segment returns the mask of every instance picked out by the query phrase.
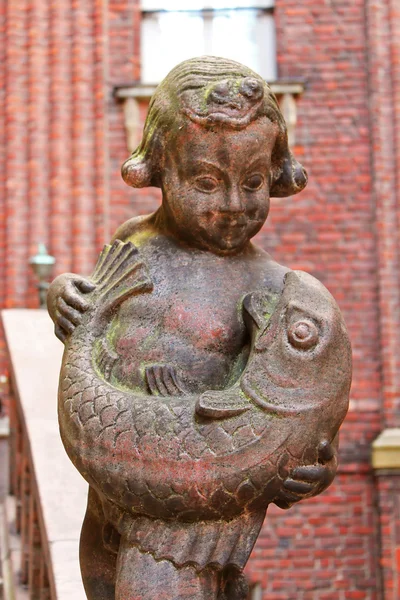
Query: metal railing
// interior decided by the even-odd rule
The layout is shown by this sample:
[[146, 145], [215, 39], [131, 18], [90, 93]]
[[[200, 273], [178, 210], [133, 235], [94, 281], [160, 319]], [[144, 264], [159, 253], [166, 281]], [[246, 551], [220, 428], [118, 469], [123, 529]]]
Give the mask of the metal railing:
[[[38, 508], [40, 501], [34, 479], [33, 463], [30, 454], [29, 441], [23, 427], [14, 393], [11, 398], [10, 411], [10, 493], [15, 499], [14, 503], [8, 503], [8, 511], [14, 504], [15, 516], [6, 513], [9, 528], [14, 526], [10, 521], [14, 521], [15, 532], [20, 538], [19, 565], [12, 564], [13, 556], [6, 567], [17, 571], [17, 583], [27, 589], [29, 600], [55, 600], [56, 596], [51, 593], [48, 570], [48, 557], [45, 552], [46, 534], [41, 528], [38, 516]], [[15, 557], [18, 561], [18, 556], [16, 552]]]

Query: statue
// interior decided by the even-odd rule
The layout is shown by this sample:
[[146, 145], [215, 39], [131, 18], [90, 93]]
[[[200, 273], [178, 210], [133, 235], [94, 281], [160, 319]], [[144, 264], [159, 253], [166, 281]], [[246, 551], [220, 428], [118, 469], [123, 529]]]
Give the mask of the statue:
[[150, 104], [141, 145], [121, 168], [124, 181], [134, 187], [161, 186], [162, 206], [152, 215], [133, 218], [121, 226], [102, 252], [90, 279], [67, 273], [56, 278], [49, 291], [48, 304], [57, 335], [65, 344], [59, 391], [59, 417], [61, 434], [67, 453], [90, 487], [87, 510], [81, 537], [81, 569], [87, 597], [91, 600], [244, 600], [249, 592], [243, 572], [270, 503], [286, 508], [327, 488], [335, 477], [338, 431], [347, 411], [351, 372], [351, 352], [345, 325], [335, 301], [322, 284], [308, 274], [279, 265], [268, 254], [250, 242], [268, 217], [269, 198], [293, 195], [305, 188], [307, 175], [288, 149], [286, 126], [271, 88], [255, 73], [234, 61], [204, 56], [178, 65], [159, 86]]

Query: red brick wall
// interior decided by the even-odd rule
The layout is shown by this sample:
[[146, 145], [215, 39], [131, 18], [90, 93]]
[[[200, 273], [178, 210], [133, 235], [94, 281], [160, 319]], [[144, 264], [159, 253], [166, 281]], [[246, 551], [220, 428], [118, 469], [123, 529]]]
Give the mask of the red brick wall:
[[262, 537], [258, 540], [247, 568], [253, 581], [261, 582], [265, 600], [338, 600], [346, 598], [377, 600], [382, 597], [380, 591], [379, 547], [374, 541], [377, 524], [374, 487], [370, 477], [366, 478], [362, 475], [353, 472], [349, 481], [349, 475], [340, 475], [323, 497], [309, 500], [288, 511], [283, 511], [274, 506], [269, 509]]
[[2, 266], [0, 272], [0, 305], [3, 306], [5, 299], [5, 283], [4, 279], [5, 253], [6, 238], [5, 225], [5, 205], [4, 201], [5, 193], [5, 181], [6, 139], [4, 107], [5, 107], [5, 78], [6, 72], [5, 67], [6, 61], [5, 44], [6, 30], [5, 26], [6, 22], [6, 4], [1, 2], [0, 7], [0, 108], [0, 198], [0, 265]]
[[399, 213], [400, 131], [400, 40], [398, 36], [400, 25], [400, 9], [397, 2], [372, 0], [368, 5], [367, 18], [367, 29], [369, 37], [369, 62], [371, 117], [371, 131], [373, 146], [374, 196], [376, 207], [377, 252], [382, 363], [383, 385], [383, 414], [384, 424], [388, 427], [400, 426], [400, 358], [398, 350], [398, 333], [400, 325], [400, 269], [398, 232], [399, 228]]
[[[276, 0], [279, 77], [306, 79], [306, 90], [298, 102], [299, 119], [295, 153], [309, 171], [310, 185], [296, 198], [273, 200], [270, 218], [257, 241], [284, 264], [309, 271], [323, 281], [338, 300], [348, 323], [354, 351], [354, 375], [350, 412], [342, 432], [340, 476], [325, 494], [285, 512], [272, 507], [248, 568], [251, 579], [262, 582], [265, 598], [328, 600], [396, 598], [390, 587], [398, 575], [398, 539], [393, 536], [398, 508], [392, 499], [398, 480], [388, 475], [374, 481], [369, 465], [371, 442], [384, 427], [397, 425], [400, 413], [400, 371], [398, 345], [400, 291], [397, 230], [399, 225], [398, 176], [400, 169], [400, 14], [395, 0], [334, 0], [330, 2]], [[103, 243], [123, 221], [133, 215], [152, 211], [160, 200], [159, 190], [131, 190], [121, 181], [119, 168], [128, 155], [122, 105], [113, 98], [113, 87], [140, 78], [139, 43], [140, 17], [138, 0], [72, 0], [17, 0], [0, 5], [0, 306], [37, 306], [35, 282], [26, 263], [42, 240], [58, 261], [54, 274], [70, 270], [88, 274]], [[0, 339], [0, 374], [5, 370]], [[388, 591], [383, 596], [381, 578]], [[382, 547], [382, 571], [378, 558]]]
[[72, 107], [72, 67], [71, 63], [72, 37], [70, 2], [66, 0], [57, 0], [50, 5], [50, 43], [49, 47], [50, 61], [50, 126], [49, 152], [51, 159], [50, 163], [49, 192], [51, 200], [50, 221], [49, 225], [51, 244], [48, 250], [57, 258], [57, 272], [63, 272], [72, 270], [72, 217], [71, 213], [72, 193], [72, 141], [70, 132]]

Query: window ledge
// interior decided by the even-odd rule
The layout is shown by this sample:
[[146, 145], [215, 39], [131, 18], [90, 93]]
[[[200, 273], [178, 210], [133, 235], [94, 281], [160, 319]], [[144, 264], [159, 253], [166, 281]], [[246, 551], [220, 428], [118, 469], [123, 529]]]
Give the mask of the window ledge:
[[383, 431], [372, 444], [372, 465], [375, 470], [400, 470], [400, 428], [390, 428]]
[[[134, 83], [119, 85], [114, 88], [114, 97], [123, 102], [124, 108], [125, 125], [127, 138], [127, 146], [129, 151], [133, 152], [140, 142], [141, 137], [142, 125], [140, 119], [139, 102], [144, 101], [149, 101], [157, 88], [157, 84], [145, 84], [138, 82]], [[289, 141], [290, 145], [295, 145], [295, 133], [297, 121], [297, 113], [296, 98], [304, 92], [305, 88], [305, 84], [304, 80], [279, 80], [269, 83], [273, 93], [277, 96], [282, 112], [287, 124]]]
[[[124, 84], [114, 87], [114, 96], [119, 99], [124, 100], [128, 98], [134, 98], [140, 100], [146, 100], [151, 98], [157, 88], [157, 84], [146, 84], [139, 82], [135, 82], [130, 84]], [[303, 93], [305, 88], [305, 81], [300, 79], [296, 80], [279, 80], [272, 82], [268, 82], [273, 92], [277, 95], [290, 94], [295, 95], [299, 95]]]

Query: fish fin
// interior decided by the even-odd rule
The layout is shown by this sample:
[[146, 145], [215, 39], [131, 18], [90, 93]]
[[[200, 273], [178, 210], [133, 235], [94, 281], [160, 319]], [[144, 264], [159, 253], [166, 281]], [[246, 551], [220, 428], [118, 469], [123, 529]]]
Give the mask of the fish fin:
[[256, 325], [258, 329], [261, 329], [263, 324], [263, 320], [261, 312], [258, 305], [257, 298], [257, 293], [252, 293], [244, 297], [243, 303], [243, 307], [245, 315], [248, 315]]
[[227, 418], [239, 415], [250, 409], [250, 403], [241, 396], [238, 387], [231, 390], [211, 391], [204, 392], [197, 401], [195, 409], [197, 415], [214, 419], [220, 419]]
[[[264, 290], [256, 291], [244, 296], [243, 303], [244, 317], [247, 325], [251, 330], [251, 324], [255, 324], [258, 330], [264, 330], [268, 324], [272, 315], [274, 312], [280, 296], [279, 294], [275, 294], [266, 289]], [[249, 316], [251, 320], [249, 324]]]
[[111, 348], [108, 339], [104, 336], [100, 341], [97, 351], [96, 361], [97, 365], [103, 376], [106, 381], [109, 381], [111, 376], [112, 370], [119, 357], [117, 353]]

